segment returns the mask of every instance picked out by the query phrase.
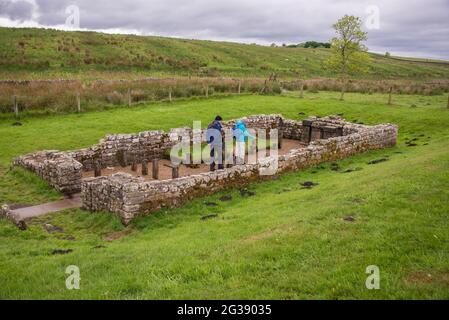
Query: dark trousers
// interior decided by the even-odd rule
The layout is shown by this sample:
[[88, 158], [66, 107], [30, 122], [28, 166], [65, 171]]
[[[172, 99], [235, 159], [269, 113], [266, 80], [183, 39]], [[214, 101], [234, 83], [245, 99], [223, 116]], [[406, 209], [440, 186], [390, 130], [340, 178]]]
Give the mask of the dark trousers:
[[223, 147], [221, 146], [211, 146], [210, 157], [210, 170], [211, 172], [215, 171], [215, 164], [216, 166], [215, 159], [215, 152], [216, 148], [217, 150], [221, 149], [221, 163], [218, 164], [218, 170], [220, 170], [224, 169], [223, 158]]

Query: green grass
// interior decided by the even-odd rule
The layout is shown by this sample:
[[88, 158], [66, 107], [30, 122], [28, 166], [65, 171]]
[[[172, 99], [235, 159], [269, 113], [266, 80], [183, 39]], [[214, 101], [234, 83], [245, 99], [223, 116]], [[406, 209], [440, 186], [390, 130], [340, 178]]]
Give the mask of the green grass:
[[[324, 63], [330, 56], [330, 50], [322, 48], [274, 48], [263, 46], [225, 42], [190, 40], [159, 37], [147, 37], [128, 35], [113, 35], [91, 32], [65, 32], [56, 30], [0, 28], [0, 67], [0, 79], [80, 78], [84, 79], [103, 78], [137, 78], [146, 76], [190, 75], [264, 77], [275, 71], [279, 77], [295, 78], [336, 77], [332, 72], [323, 68]], [[362, 77], [373, 79], [436, 79], [449, 77], [449, 64], [439, 62], [388, 58], [378, 54], [372, 54], [374, 62], [368, 73]]]
[[[10, 160], [17, 155], [41, 149], [70, 149], [84, 147], [96, 142], [105, 134], [191, 125], [192, 120], [202, 120], [204, 125], [219, 112], [226, 119], [257, 113], [281, 113], [286, 117], [297, 119], [312, 115], [342, 114], [349, 120], [373, 124], [389, 122], [400, 125], [398, 146], [365, 154], [339, 161], [340, 171], [332, 171], [330, 164], [283, 175], [277, 180], [250, 185], [249, 189], [256, 192], [255, 197], [243, 198], [234, 190], [190, 202], [181, 208], [163, 211], [137, 220], [129, 227], [131, 234], [109, 243], [102, 238], [106, 235], [125, 230], [117, 218], [106, 213], [91, 214], [80, 210], [71, 210], [34, 219], [28, 231], [19, 231], [7, 221], [0, 220], [0, 298], [76, 299], [196, 298], [365, 299], [449, 299], [449, 125], [449, 112], [446, 108], [446, 96], [396, 96], [392, 107], [386, 105], [387, 95], [348, 94], [345, 102], [338, 101], [338, 93], [306, 93], [305, 99], [295, 98], [296, 92], [290, 96], [251, 96], [159, 103], [79, 115], [53, 116], [24, 119], [24, 127], [13, 127], [11, 119], [0, 119], [0, 202], [37, 203], [59, 197], [31, 174], [18, 170], [7, 172]], [[65, 288], [65, 268], [70, 265], [80, 266], [82, 290], [70, 291]], [[372, 291], [365, 289], [367, 265], [379, 265], [381, 276], [381, 289]], [[48, 234], [42, 227], [47, 223], [63, 227], [65, 232]], [[73, 248], [72, 254], [51, 256], [52, 249]], [[310, 190], [300, 188], [303, 181], [313, 181], [320, 184]], [[386, 156], [390, 160], [372, 166], [366, 163]], [[217, 199], [224, 194], [232, 194], [232, 201], [222, 203]], [[199, 217], [217, 212], [219, 218], [204, 220]], [[417, 147], [407, 147], [404, 141], [416, 139]], [[216, 201], [219, 207], [206, 207], [204, 201]], [[343, 221], [344, 216], [355, 216], [355, 222]], [[76, 237], [73, 241], [62, 239], [69, 235]], [[359, 170], [349, 173], [342, 172], [350, 168]]]

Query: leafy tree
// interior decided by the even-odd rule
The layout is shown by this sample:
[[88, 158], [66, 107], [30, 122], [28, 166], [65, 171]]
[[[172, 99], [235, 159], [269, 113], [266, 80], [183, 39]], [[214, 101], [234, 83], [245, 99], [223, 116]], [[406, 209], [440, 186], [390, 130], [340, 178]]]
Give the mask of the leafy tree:
[[368, 71], [371, 59], [367, 52], [367, 49], [362, 42], [367, 40], [367, 33], [361, 30], [362, 20], [358, 17], [345, 15], [345, 16], [337, 21], [333, 26], [336, 32], [337, 36], [331, 40], [331, 46], [333, 53], [332, 57], [327, 62], [328, 67], [332, 70], [338, 73], [342, 84], [341, 95], [340, 99], [343, 100], [345, 92], [348, 76], [356, 73]]

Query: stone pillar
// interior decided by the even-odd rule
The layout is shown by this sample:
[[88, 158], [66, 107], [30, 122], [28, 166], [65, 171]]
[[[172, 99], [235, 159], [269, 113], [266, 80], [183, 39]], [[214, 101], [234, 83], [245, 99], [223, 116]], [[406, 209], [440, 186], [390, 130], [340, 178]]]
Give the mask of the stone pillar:
[[312, 123], [312, 121], [308, 120], [303, 120], [303, 128], [301, 136], [301, 141], [305, 143], [310, 143], [311, 139]]
[[143, 176], [147, 176], [148, 174], [148, 164], [146, 159], [143, 159], [141, 165], [141, 172]]
[[101, 165], [99, 161], [96, 161], [94, 164], [94, 176], [96, 177], [100, 177], [102, 175], [101, 170]]
[[153, 159], [152, 162], [152, 178], [156, 180], [160, 179], [159, 178], [159, 159]]
[[173, 166], [172, 169], [172, 179], [176, 179], [179, 178], [179, 166]]

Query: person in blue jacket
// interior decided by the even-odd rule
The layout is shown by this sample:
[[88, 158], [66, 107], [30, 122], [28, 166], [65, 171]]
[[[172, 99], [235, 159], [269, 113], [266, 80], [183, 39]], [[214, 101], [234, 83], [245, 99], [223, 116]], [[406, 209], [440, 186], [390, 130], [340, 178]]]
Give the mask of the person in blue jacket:
[[236, 148], [235, 152], [236, 160], [237, 164], [242, 164], [244, 163], [245, 155], [245, 146], [246, 142], [249, 138], [254, 141], [255, 137], [249, 133], [246, 127], [244, 122], [241, 120], [237, 120], [235, 125], [233, 129], [233, 133], [234, 137], [236, 140]]
[[224, 169], [223, 158], [223, 149], [222, 128], [221, 121], [223, 120], [221, 116], [217, 115], [215, 119], [208, 127], [206, 133], [207, 142], [210, 146], [210, 170], [211, 172], [215, 171], [215, 166], [218, 162], [218, 170]]

